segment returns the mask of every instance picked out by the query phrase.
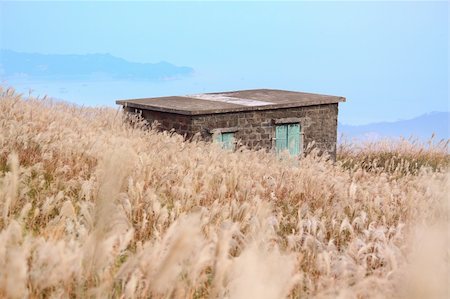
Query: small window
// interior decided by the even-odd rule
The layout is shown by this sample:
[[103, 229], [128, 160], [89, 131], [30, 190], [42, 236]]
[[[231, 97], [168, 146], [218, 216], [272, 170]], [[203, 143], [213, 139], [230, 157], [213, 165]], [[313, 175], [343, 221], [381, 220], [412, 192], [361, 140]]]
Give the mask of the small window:
[[301, 129], [300, 124], [296, 123], [292, 124], [282, 124], [276, 126], [276, 153], [280, 153], [288, 149], [289, 154], [293, 156], [297, 156], [297, 155], [301, 154], [302, 149], [301, 138]]
[[218, 133], [216, 136], [216, 141], [220, 143], [221, 143], [223, 149], [232, 150], [234, 150], [235, 145], [234, 140], [234, 133], [232, 132], [228, 132], [226, 133]]

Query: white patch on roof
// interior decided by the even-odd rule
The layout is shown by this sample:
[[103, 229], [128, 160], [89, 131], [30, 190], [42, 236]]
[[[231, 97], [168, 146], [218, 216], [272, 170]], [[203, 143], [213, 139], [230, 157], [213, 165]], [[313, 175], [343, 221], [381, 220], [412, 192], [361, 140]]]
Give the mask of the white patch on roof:
[[192, 95], [187, 95], [183, 97], [185, 97], [198, 99], [203, 100], [222, 102], [233, 104], [235, 104], [245, 106], [262, 106], [276, 104], [271, 102], [270, 102], [247, 99], [233, 97], [222, 95], [224, 94], [196, 94]]

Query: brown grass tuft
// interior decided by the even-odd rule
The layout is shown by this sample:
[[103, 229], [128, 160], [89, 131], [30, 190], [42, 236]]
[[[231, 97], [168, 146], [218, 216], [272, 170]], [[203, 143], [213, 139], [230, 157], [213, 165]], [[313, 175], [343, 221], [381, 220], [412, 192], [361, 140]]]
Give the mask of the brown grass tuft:
[[19, 298], [63, 297], [182, 298], [443, 298], [448, 294], [449, 180], [447, 142], [433, 147], [409, 142], [341, 146], [336, 164], [311, 154], [296, 163], [288, 159], [278, 160], [273, 154], [245, 150], [234, 153], [200, 141], [187, 142], [179, 135], [148, 130], [142, 120], [125, 116], [119, 111], [107, 108], [87, 108], [31, 97], [25, 98], [10, 89], [1, 88], [0, 97], [0, 297]]

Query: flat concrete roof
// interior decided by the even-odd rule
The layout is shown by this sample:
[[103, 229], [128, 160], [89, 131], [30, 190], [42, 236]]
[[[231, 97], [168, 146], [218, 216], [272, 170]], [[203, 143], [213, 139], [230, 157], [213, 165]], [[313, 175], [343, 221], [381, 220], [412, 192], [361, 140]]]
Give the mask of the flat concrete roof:
[[256, 89], [252, 90], [247, 90], [212, 93], [195, 94], [180, 96], [175, 96], [121, 100], [119, 100], [115, 103], [126, 107], [187, 115], [194, 115], [211, 114], [233, 112], [266, 110], [318, 105], [334, 103], [345, 102], [345, 97], [300, 92], [268, 89]]

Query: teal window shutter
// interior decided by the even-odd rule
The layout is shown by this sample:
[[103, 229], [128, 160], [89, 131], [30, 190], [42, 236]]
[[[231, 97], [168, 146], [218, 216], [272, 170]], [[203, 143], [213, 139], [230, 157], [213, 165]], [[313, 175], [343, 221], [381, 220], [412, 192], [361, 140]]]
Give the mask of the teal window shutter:
[[220, 133], [216, 133], [218, 134], [214, 134], [214, 142], [221, 143], [222, 141], [222, 134]]
[[234, 150], [234, 133], [223, 133], [221, 134], [222, 138], [222, 148], [229, 150]]
[[295, 156], [299, 155], [302, 151], [302, 147], [301, 128], [300, 124], [297, 124], [285, 124], [276, 126], [276, 153], [280, 153], [285, 150], [288, 150], [290, 155]]
[[234, 150], [235, 145], [234, 142], [234, 133], [230, 132], [228, 133], [218, 133], [215, 137], [214, 141], [220, 143], [222, 148], [225, 149], [230, 150]]
[[299, 155], [300, 153], [300, 125], [298, 124], [289, 124], [288, 127], [288, 148], [290, 155], [295, 156]]
[[279, 153], [287, 149], [287, 145], [288, 129], [287, 125], [280, 125], [276, 126], [276, 152]]

